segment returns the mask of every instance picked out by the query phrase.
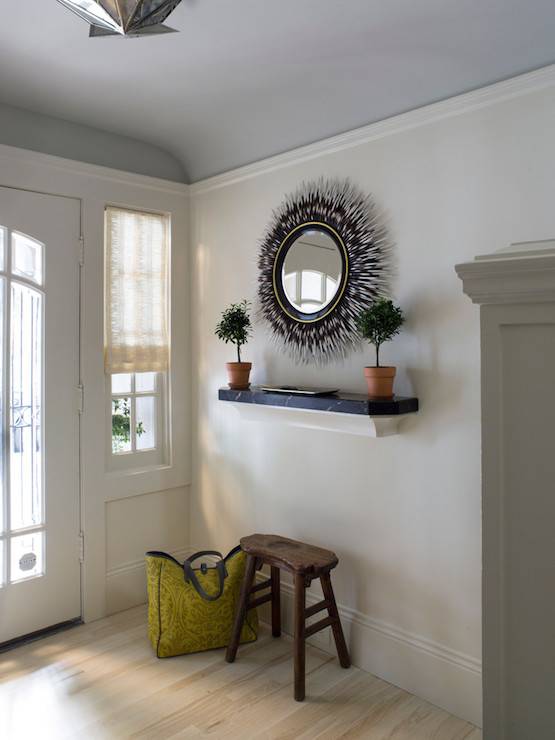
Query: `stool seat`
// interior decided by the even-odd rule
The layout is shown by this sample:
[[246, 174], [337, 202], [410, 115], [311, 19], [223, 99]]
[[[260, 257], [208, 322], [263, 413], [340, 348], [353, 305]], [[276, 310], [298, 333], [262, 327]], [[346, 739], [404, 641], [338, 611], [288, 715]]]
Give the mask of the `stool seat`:
[[297, 573], [317, 578], [323, 573], [328, 572], [338, 564], [338, 558], [332, 551], [280, 536], [268, 534], [253, 534], [240, 539], [241, 549], [248, 554], [263, 559], [265, 563], [272, 565], [293, 573]]
[[[247, 557], [244, 577], [238, 602], [230, 641], [226, 653], [226, 662], [233, 663], [237, 654], [242, 626], [248, 611], [271, 601], [272, 636], [277, 637], [281, 636], [280, 569], [288, 571], [293, 575], [294, 625], [294, 696], [296, 701], [303, 701], [305, 697], [305, 640], [323, 629], [331, 626], [340, 663], [343, 668], [350, 668], [350, 659], [344, 636], [332, 586], [330, 572], [338, 563], [338, 558], [332, 551], [276, 535], [256, 534], [241, 538], [240, 544]], [[320, 580], [324, 599], [306, 608], [306, 590], [315, 578]], [[270, 565], [270, 577], [256, 584], [256, 572], [265, 565]], [[307, 620], [324, 611], [328, 613], [326, 617], [307, 625]], [[259, 594], [267, 589], [271, 590], [263, 596]]]

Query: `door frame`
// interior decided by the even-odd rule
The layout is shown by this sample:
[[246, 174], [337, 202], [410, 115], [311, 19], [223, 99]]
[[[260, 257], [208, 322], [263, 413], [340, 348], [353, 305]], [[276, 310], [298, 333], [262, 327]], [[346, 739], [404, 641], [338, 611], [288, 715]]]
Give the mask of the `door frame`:
[[[124, 498], [136, 499], [144, 494], [169, 492], [178, 487], [188, 488], [191, 483], [191, 426], [192, 422], [190, 333], [189, 316], [190, 275], [188, 246], [190, 238], [189, 202], [190, 189], [188, 185], [0, 144], [0, 185], [13, 189], [69, 198], [80, 203], [81, 232], [84, 238], [84, 263], [80, 272], [80, 340], [79, 354], [81, 382], [84, 387], [84, 412], [79, 419], [80, 447], [80, 505], [81, 529], [84, 534], [84, 560], [81, 565], [82, 620], [87, 623], [108, 614], [108, 513], [111, 506]], [[172, 425], [170, 444], [181, 453], [174, 456], [170, 466], [161, 470], [134, 471], [117, 479], [105, 469], [105, 395], [106, 383], [103, 365], [103, 330], [104, 210], [107, 203], [117, 203], [133, 209], [170, 213], [172, 221], [172, 276], [177, 276], [181, 289], [172, 291], [171, 300], [172, 327]], [[127, 573], [129, 562], [125, 554], [114, 567]], [[186, 525], [183, 537], [189, 537]]]

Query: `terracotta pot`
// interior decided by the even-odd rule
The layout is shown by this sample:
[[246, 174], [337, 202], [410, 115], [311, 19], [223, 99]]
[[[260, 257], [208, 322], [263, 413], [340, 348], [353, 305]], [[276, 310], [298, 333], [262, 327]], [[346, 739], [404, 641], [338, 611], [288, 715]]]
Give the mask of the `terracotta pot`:
[[364, 372], [367, 383], [369, 397], [378, 398], [393, 398], [393, 386], [396, 369], [395, 367], [365, 367]]
[[228, 376], [228, 384], [230, 389], [235, 390], [248, 390], [250, 386], [249, 377], [252, 366], [252, 363], [248, 362], [228, 362], [226, 365]]

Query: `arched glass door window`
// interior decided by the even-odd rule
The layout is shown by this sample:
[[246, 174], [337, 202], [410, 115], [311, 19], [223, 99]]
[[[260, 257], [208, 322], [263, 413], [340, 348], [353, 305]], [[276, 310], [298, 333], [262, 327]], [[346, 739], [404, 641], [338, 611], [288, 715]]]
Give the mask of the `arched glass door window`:
[[2, 439], [0, 459], [2, 467], [0, 481], [2, 490], [0, 512], [0, 564], [1, 583], [21, 581], [44, 574], [44, 472], [42, 426], [42, 414], [44, 379], [44, 340], [43, 336], [44, 314], [44, 245], [31, 236], [0, 226], [0, 303], [2, 318], [0, 322]]

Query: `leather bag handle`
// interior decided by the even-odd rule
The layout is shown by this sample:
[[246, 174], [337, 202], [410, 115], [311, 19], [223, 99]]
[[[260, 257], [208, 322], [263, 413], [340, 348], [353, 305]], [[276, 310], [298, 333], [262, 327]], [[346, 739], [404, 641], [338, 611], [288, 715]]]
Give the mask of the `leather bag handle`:
[[[228, 574], [222, 554], [220, 552], [211, 550], [206, 550], [195, 553], [184, 561], [183, 566], [185, 582], [190, 582], [200, 596], [207, 601], [215, 601], [223, 595], [225, 580]], [[218, 573], [219, 587], [217, 594], [213, 595], [208, 594], [201, 585], [191, 564], [197, 559], [205, 556], [215, 556], [219, 557], [219, 561], [214, 566]], [[208, 566], [203, 562], [200, 569], [203, 574], [207, 572]]]

